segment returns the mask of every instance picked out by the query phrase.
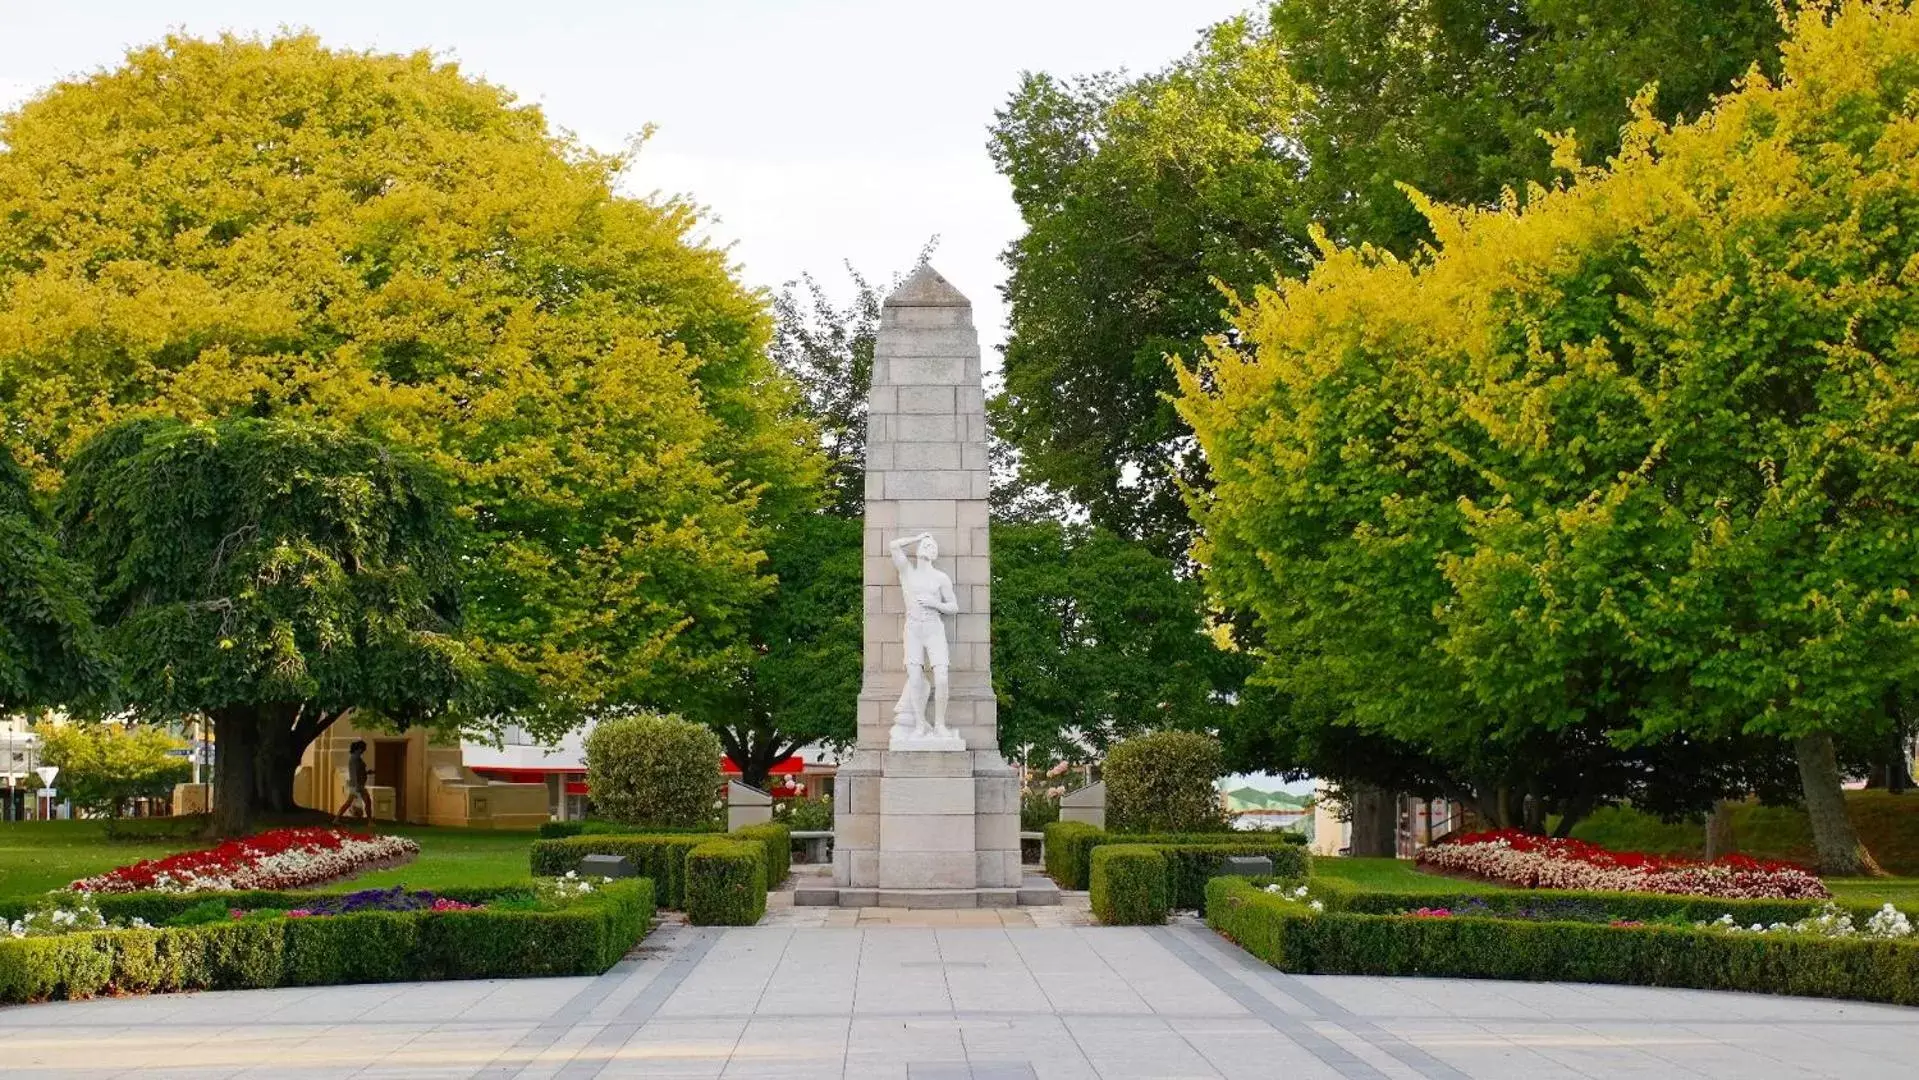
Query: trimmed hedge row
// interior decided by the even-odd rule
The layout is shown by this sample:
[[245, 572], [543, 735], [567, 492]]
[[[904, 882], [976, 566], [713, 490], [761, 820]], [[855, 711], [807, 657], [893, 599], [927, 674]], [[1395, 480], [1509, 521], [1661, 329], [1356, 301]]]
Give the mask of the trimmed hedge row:
[[[1565, 890], [1492, 890], [1474, 893], [1446, 892], [1376, 892], [1339, 879], [1314, 877], [1313, 894], [1331, 910], [1360, 914], [1395, 914], [1424, 907], [1456, 910], [1470, 901], [1483, 906], [1488, 917], [1518, 913], [1551, 914], [1555, 907], [1575, 907], [1601, 910], [1614, 919], [1648, 922], [1679, 919], [1689, 922], [1712, 921], [1731, 913], [1739, 926], [1797, 921], [1822, 910], [1828, 901], [1756, 899], [1725, 899], [1685, 895]], [[1878, 911], [1878, 906], [1837, 904], [1860, 925]]]
[[[248, 890], [233, 891], [102, 893], [86, 894], [91, 903], [109, 921], [130, 921], [136, 917], [152, 924], [162, 923], [211, 899], [218, 900], [232, 908], [251, 910], [266, 908], [288, 910], [302, 907], [318, 898], [337, 895], [331, 892], [303, 891]], [[481, 904], [504, 895], [526, 895], [526, 887], [453, 887], [429, 890], [435, 895], [471, 904]], [[48, 894], [0, 898], [0, 921], [12, 921], [20, 918]]]
[[625, 856], [635, 867], [637, 875], [656, 881], [659, 907], [678, 910], [685, 909], [687, 882], [686, 863], [688, 854], [698, 846], [716, 839], [731, 839], [755, 844], [763, 850], [762, 869], [768, 891], [778, 888], [790, 874], [790, 831], [785, 825], [774, 823], [747, 827], [730, 834], [685, 831], [681, 832], [616, 833], [594, 830], [580, 835], [533, 841], [530, 854], [531, 872], [536, 876], [560, 876], [577, 869], [587, 855]]
[[696, 925], [755, 925], [766, 910], [768, 872], [763, 841], [717, 838], [705, 841], [688, 853], [686, 860], [686, 911], [690, 922]]
[[784, 883], [789, 875], [791, 862], [791, 829], [783, 823], [769, 823], [760, 825], [746, 826], [727, 834], [731, 838], [762, 844], [765, 854], [764, 861], [767, 890], [774, 890]]
[[535, 876], [560, 876], [578, 869], [582, 859], [589, 855], [623, 856], [632, 863], [638, 876], [650, 879], [655, 883], [657, 902], [661, 908], [683, 909], [685, 905], [685, 865], [688, 852], [713, 838], [712, 834], [587, 834], [573, 837], [533, 841], [530, 851], [531, 872]]
[[[97, 995], [394, 981], [561, 976], [600, 973], [611, 967], [646, 934], [655, 909], [651, 882], [636, 879], [607, 885], [557, 911], [368, 912], [349, 915], [219, 923], [185, 927], [96, 931], [52, 937], [0, 939], [0, 1004]], [[240, 906], [262, 896], [312, 901], [320, 894], [201, 893], [167, 900], [197, 903], [216, 897]]]
[[1265, 893], [1246, 879], [1219, 878], [1209, 883], [1208, 921], [1215, 929], [1276, 968], [1294, 973], [1448, 977], [1607, 983], [1816, 996], [1919, 1005], [1919, 942], [1855, 938], [1836, 939], [1733, 934], [1675, 926], [1614, 926], [1595, 923], [1530, 921], [1472, 917], [1418, 918], [1331, 911], [1315, 915], [1299, 904]]
[[1234, 832], [1179, 834], [1113, 834], [1081, 822], [1054, 822], [1045, 827], [1045, 869], [1062, 889], [1088, 889], [1092, 851], [1106, 844], [1149, 844], [1161, 849], [1170, 859], [1170, 902], [1177, 908], [1204, 908], [1206, 881], [1214, 875], [1226, 855], [1265, 855], [1273, 860], [1274, 876], [1284, 879], [1307, 877], [1310, 860], [1302, 844], [1281, 834]]
[[1160, 850], [1148, 845], [1128, 844], [1108, 844], [1097, 847], [1091, 854], [1090, 885], [1090, 907], [1095, 916], [1103, 925], [1164, 925], [1169, 914], [1168, 861]]

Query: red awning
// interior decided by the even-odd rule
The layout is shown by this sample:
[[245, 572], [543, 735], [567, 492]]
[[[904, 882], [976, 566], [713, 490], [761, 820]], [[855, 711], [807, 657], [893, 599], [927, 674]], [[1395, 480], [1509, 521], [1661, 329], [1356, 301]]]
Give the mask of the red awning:
[[[797, 755], [769, 769], [769, 775], [798, 775], [804, 771], [805, 762]], [[728, 757], [723, 757], [722, 764], [723, 772], [729, 775], [739, 775], [742, 770]]]
[[581, 781], [568, 781], [565, 785], [565, 793], [571, 795], [585, 795], [589, 794], [587, 782]]

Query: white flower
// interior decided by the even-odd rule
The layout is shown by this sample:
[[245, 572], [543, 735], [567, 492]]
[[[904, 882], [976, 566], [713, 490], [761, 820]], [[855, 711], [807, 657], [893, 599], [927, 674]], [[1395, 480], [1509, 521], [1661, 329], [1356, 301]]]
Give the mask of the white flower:
[[1312, 900], [1309, 905], [1312, 910], [1317, 913], [1325, 910], [1324, 902], [1317, 900]]

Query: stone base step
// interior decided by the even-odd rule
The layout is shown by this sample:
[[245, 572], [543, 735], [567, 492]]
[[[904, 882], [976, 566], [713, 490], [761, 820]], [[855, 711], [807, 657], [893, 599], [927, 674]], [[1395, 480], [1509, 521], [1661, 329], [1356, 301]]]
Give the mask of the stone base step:
[[938, 909], [990, 908], [1023, 906], [1057, 906], [1060, 902], [1060, 892], [1055, 884], [1044, 877], [1029, 877], [1017, 888], [935, 889], [894, 889], [843, 887], [813, 882], [795, 883], [793, 901], [795, 907], [821, 906]]

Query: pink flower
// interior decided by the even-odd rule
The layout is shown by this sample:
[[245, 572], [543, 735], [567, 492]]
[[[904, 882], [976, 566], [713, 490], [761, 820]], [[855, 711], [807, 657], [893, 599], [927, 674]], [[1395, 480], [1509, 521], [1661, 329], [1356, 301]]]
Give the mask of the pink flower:
[[1448, 908], [1430, 908], [1422, 907], [1410, 913], [1413, 917], [1430, 918], [1442, 918], [1451, 917], [1453, 913]]

